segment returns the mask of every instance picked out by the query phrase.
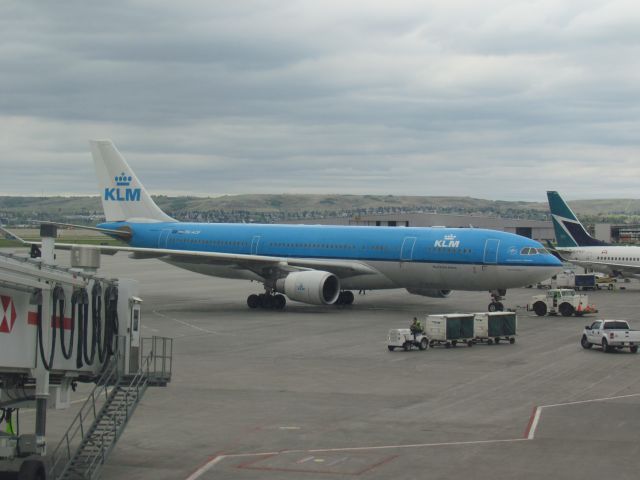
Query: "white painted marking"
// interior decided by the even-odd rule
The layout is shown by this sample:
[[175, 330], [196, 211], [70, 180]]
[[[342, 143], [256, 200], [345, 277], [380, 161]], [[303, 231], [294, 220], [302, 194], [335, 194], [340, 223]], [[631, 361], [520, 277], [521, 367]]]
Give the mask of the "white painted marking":
[[[514, 443], [534, 440], [536, 430], [541, 418], [543, 409], [589, 403], [600, 402], [625, 398], [640, 397], [640, 393], [632, 394], [579, 401], [547, 405], [537, 407], [535, 415], [529, 432], [526, 438], [505, 439], [497, 440], [484, 440], [460, 442], [427, 443], [419, 444], [393, 445], [333, 448], [304, 450], [284, 450], [277, 452], [266, 452], [223, 455], [216, 457], [189, 476], [186, 480], [195, 480], [214, 466], [226, 458], [236, 458], [258, 456], [270, 456], [295, 453], [319, 453], [342, 452], [367, 451], [390, 449], [401, 449], [454, 446], [463, 446], [484, 445], [504, 443]], [[313, 455], [297, 462], [308, 461], [315, 458]], [[345, 460], [339, 459], [329, 465]], [[315, 461], [325, 461], [320, 458]]]
[[307, 456], [309, 457], [306, 457], [297, 461], [296, 463], [298, 464], [302, 464], [314, 459], [316, 457], [312, 456]]
[[600, 402], [619, 399], [636, 397], [640, 397], [640, 393], [635, 393], [637, 394], [632, 394], [617, 396], [606, 397], [588, 400], [578, 401], [563, 403], [542, 406], [541, 408], [550, 408], [557, 407], [574, 405], [590, 403]]
[[302, 428], [295, 426], [280, 426], [279, 429], [282, 430], [299, 430]]
[[533, 440], [535, 435], [536, 430], [541, 416], [542, 408], [543, 407], [538, 407], [536, 410], [532, 423], [529, 429], [529, 432], [527, 438], [529, 440]]
[[194, 480], [198, 478], [224, 459], [226, 456], [218, 456], [207, 463], [201, 467], [189, 476], [186, 480]]
[[216, 331], [205, 329], [191, 324], [185, 321], [175, 318], [169, 316], [161, 313], [156, 310], [153, 310], [153, 313], [159, 316], [164, 318], [175, 322], [199, 331], [211, 334], [217, 334], [218, 332]]

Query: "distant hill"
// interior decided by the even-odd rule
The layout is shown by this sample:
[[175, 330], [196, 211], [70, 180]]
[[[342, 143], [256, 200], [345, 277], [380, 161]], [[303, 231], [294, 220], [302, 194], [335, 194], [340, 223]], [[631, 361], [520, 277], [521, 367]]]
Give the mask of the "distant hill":
[[[153, 197], [160, 207], [174, 217], [185, 220], [246, 222], [251, 221], [269, 222], [370, 214], [428, 212], [480, 215], [543, 220], [548, 218], [548, 207], [546, 202], [495, 201], [465, 197], [398, 196], [388, 195], [309, 195], [291, 194], [263, 195], [230, 195], [218, 197], [177, 197], [159, 196]], [[100, 199], [96, 196], [74, 197], [24, 197], [0, 196], [0, 220], [12, 223], [38, 220], [73, 221], [77, 223], [94, 223], [102, 217]], [[571, 207], [585, 222], [640, 223], [640, 199], [607, 199], [603, 200], [581, 200], [569, 202]]]

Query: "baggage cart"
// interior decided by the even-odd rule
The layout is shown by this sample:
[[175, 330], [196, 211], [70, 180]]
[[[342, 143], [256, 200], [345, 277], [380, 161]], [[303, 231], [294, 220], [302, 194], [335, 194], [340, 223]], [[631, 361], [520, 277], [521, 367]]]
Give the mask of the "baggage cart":
[[428, 315], [425, 320], [425, 335], [428, 337], [430, 346], [443, 345], [447, 348], [454, 347], [460, 343], [466, 343], [470, 348], [474, 343], [474, 314], [448, 314]]
[[486, 343], [490, 345], [494, 343], [498, 344], [502, 340], [507, 341], [511, 344], [515, 343], [515, 339], [517, 327], [517, 315], [513, 312], [481, 312], [474, 314], [474, 338], [477, 343]]

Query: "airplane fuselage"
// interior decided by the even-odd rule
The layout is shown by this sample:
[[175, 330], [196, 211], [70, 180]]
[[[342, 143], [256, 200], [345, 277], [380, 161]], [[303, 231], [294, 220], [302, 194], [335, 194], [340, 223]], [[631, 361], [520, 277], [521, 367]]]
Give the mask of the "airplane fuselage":
[[603, 273], [637, 277], [640, 273], [640, 247], [632, 246], [581, 246], [577, 247], [567, 247], [559, 248], [560, 253], [566, 260]]
[[[370, 227], [307, 225], [229, 224], [183, 223], [164, 222], [152, 223], [108, 222], [99, 227], [117, 229], [127, 225], [133, 233], [128, 245], [134, 247], [171, 250], [265, 256], [292, 259], [324, 260], [358, 262], [371, 267], [376, 273], [350, 276], [341, 280], [342, 289], [387, 289], [394, 288], [427, 289], [476, 290], [504, 289], [526, 285], [548, 278], [559, 270], [559, 262], [535, 241], [511, 233], [480, 229]], [[160, 259], [177, 266], [206, 275], [261, 281], [265, 278], [254, 271], [231, 264], [192, 260], [170, 255]]]

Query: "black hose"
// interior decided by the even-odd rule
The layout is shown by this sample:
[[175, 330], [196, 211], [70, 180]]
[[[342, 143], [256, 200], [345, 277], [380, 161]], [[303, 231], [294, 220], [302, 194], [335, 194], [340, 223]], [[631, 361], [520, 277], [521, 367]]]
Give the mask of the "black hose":
[[[79, 289], [74, 292], [72, 298], [72, 307], [75, 313], [77, 307], [78, 334], [77, 341], [76, 366], [78, 369], [82, 368], [84, 358], [86, 365], [92, 365], [93, 361], [93, 355], [89, 356], [87, 355], [88, 343], [87, 339], [88, 335], [88, 295], [85, 289]], [[95, 339], [95, 334], [92, 340], [92, 353], [95, 354], [95, 346], [93, 342]]]
[[117, 312], [118, 294], [118, 288], [114, 285], [109, 285], [105, 290], [105, 323], [104, 340], [106, 350], [109, 356], [113, 356], [117, 349], [117, 335], [119, 327], [119, 321]]
[[105, 345], [107, 340], [103, 340], [102, 335], [102, 287], [100, 283], [96, 282], [92, 288], [92, 302], [91, 300], [92, 308], [92, 325], [96, 340], [95, 344], [100, 364], [104, 364], [106, 357], [106, 349]]
[[[82, 359], [87, 357], [86, 353], [87, 347], [87, 327], [89, 304], [89, 298], [86, 289], [82, 288], [73, 292], [73, 296], [71, 298], [71, 308], [75, 311], [77, 307], [78, 313], [78, 345], [76, 349], [76, 368], [82, 368], [83, 364]], [[92, 364], [92, 361], [87, 361], [88, 366]]]
[[76, 316], [75, 307], [72, 296], [72, 304], [71, 309], [72, 313], [70, 329], [70, 339], [68, 349], [65, 344], [64, 313], [66, 303], [63, 289], [60, 287], [56, 287], [53, 292], [54, 304], [54, 319], [55, 317], [55, 309], [56, 301], [59, 308], [59, 322], [58, 326], [60, 333], [60, 342], [62, 355], [66, 359], [71, 359], [73, 352], [73, 347], [75, 331]]
[[[56, 332], [55, 326], [52, 328], [51, 337], [51, 349], [50, 354], [48, 362], [44, 350], [43, 340], [42, 311], [42, 305], [37, 305], [37, 329], [39, 349], [41, 360], [43, 365], [46, 370], [51, 370], [55, 354]], [[55, 313], [52, 313], [52, 318], [55, 318]]]

